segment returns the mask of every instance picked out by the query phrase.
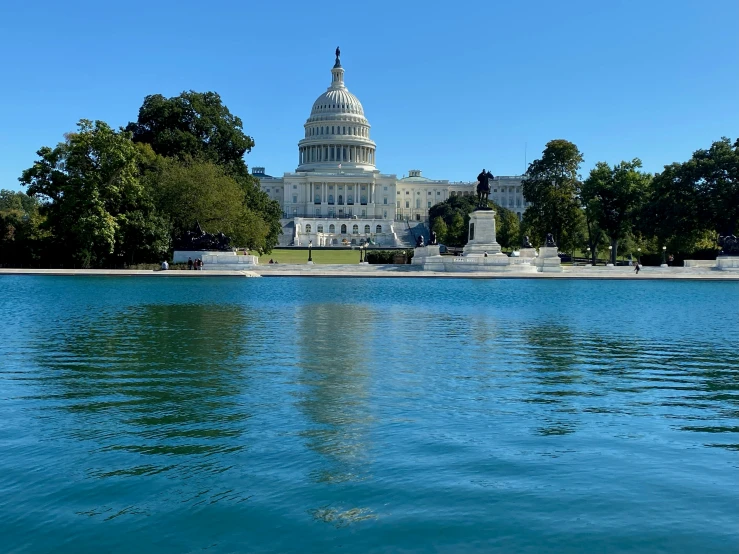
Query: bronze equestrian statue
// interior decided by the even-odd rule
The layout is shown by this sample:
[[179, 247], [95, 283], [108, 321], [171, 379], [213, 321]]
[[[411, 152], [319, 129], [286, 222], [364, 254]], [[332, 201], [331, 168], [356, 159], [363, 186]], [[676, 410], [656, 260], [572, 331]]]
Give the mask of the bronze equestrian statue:
[[489, 181], [495, 178], [490, 172], [483, 169], [477, 178], [478, 182], [477, 189], [477, 194], [478, 198], [477, 209], [489, 209], [488, 202], [490, 187]]

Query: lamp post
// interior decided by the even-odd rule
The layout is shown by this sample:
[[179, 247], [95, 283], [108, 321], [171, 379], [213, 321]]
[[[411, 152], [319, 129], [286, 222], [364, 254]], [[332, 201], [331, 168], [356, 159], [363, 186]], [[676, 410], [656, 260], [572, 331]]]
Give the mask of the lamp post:
[[666, 246], [663, 246], [662, 249], [663, 252], [662, 261], [661, 267], [669, 267], [667, 266], [666, 257]]
[[640, 263], [640, 260], [641, 248], [637, 248], [638, 255], [637, 256], [637, 263], [641, 264]]
[[312, 255], [312, 240], [310, 240], [309, 243], [309, 251], [308, 262], [309, 264], [313, 264]]
[[614, 264], [613, 265], [612, 254], [613, 249], [612, 245], [609, 245], [608, 250], [609, 248], [609, 259], [607, 265], [608, 266], [612, 267]]
[[591, 252], [591, 248], [589, 247], [588, 246], [586, 250], [587, 252], [587, 256], [588, 260], [591, 264], [592, 266]]
[[363, 245], [359, 245], [360, 257], [359, 263], [362, 264], [363, 262]]

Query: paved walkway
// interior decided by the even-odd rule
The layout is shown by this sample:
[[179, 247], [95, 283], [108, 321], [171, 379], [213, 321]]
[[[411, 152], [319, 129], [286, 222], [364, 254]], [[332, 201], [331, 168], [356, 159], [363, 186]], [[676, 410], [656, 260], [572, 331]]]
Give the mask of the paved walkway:
[[41, 275], [74, 276], [139, 276], [169, 278], [226, 277], [261, 277], [257, 273], [250, 271], [218, 271], [170, 270], [166, 271], [154, 270], [78, 269], [62, 269], [0, 268], [0, 275]]
[[645, 267], [638, 275], [634, 273], [633, 267], [623, 266], [611, 267], [563, 266], [564, 271], [560, 273], [546, 273], [488, 272], [480, 273], [423, 271], [412, 265], [363, 265], [357, 264], [333, 265], [282, 264], [256, 266], [251, 271], [226, 271], [212, 270], [198, 271], [176, 270], [163, 271], [141, 270], [53, 269], [28, 269], [0, 268], [0, 275], [48, 275], [71, 276], [79, 275], [112, 276], [143, 276], [165, 278], [234, 277], [311, 277], [350, 278], [358, 277], [371, 278], [448, 278], [485, 279], [570, 279], [665, 280], [718, 280], [739, 281], [739, 271], [721, 271], [710, 268], [695, 268], [673, 267], [669, 268]]

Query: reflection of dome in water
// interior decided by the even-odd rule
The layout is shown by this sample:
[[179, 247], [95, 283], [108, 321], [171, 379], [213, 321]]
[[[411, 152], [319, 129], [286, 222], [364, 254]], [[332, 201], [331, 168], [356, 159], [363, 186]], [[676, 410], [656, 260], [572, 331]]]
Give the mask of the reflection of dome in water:
[[305, 125], [305, 136], [299, 143], [299, 164], [298, 171], [311, 171], [321, 169], [336, 169], [340, 163], [342, 168], [374, 170], [376, 145], [370, 138], [370, 125], [365, 117], [362, 105], [356, 96], [349, 92], [344, 83], [344, 70], [337, 55], [336, 62], [332, 70], [332, 81], [327, 90], [317, 98], [312, 107], [310, 115]]

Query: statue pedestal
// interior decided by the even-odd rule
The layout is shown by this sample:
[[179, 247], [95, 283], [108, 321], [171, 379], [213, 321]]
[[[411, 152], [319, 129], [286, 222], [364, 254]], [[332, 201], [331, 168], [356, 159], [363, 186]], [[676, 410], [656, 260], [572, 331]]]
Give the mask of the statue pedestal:
[[716, 260], [716, 268], [720, 270], [728, 270], [739, 271], [739, 256], [718, 256]]
[[248, 270], [250, 266], [258, 265], [258, 257], [251, 255], [238, 255], [234, 252], [203, 252], [201, 258], [204, 270]]
[[523, 259], [528, 261], [528, 263], [532, 263], [537, 256], [536, 249], [532, 248], [520, 248], [519, 253], [519, 258]]
[[477, 256], [484, 257], [486, 253], [488, 257], [508, 257], [501, 253], [501, 246], [496, 240], [495, 220], [494, 218], [495, 212], [491, 209], [477, 209], [470, 214], [470, 220], [468, 230], [468, 241], [463, 250], [463, 256]]
[[561, 260], [558, 255], [558, 247], [541, 247], [539, 250], [539, 255], [535, 260], [535, 264], [539, 272], [562, 272], [563, 270], [561, 266]]
[[428, 245], [423, 247], [416, 247], [411, 262], [412, 265], [421, 265], [423, 270], [431, 270], [444, 271], [445, 269], [440, 251], [439, 245]]

